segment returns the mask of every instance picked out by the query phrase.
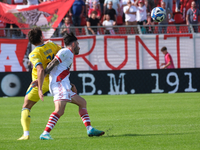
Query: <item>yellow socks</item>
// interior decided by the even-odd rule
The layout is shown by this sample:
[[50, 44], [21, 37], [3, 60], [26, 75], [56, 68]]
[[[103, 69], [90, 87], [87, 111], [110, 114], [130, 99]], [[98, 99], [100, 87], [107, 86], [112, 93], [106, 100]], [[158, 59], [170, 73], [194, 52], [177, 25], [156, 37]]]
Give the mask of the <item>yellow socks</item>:
[[23, 128], [24, 134], [24, 136], [28, 136], [29, 135], [30, 123], [30, 119], [31, 121], [30, 116], [30, 110], [27, 108], [23, 108], [21, 114], [21, 124]]

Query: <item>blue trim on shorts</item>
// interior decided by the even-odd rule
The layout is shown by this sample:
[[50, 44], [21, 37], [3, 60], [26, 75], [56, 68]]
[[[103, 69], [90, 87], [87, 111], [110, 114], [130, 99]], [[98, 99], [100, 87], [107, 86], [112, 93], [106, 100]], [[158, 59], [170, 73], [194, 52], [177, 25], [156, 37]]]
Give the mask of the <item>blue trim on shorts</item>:
[[39, 62], [37, 64], [36, 62], [35, 69], [37, 65], [42, 64], [43, 63]]
[[26, 93], [26, 95], [30, 93], [33, 88], [32, 86]]

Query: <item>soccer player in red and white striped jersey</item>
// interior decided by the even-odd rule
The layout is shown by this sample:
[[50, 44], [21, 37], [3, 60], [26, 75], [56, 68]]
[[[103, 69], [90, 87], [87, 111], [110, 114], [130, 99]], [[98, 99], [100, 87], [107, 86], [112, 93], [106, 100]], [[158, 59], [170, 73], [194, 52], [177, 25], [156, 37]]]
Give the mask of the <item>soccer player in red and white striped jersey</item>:
[[[45, 70], [46, 73], [50, 73], [49, 77], [50, 83], [49, 87], [50, 91], [54, 98], [55, 109], [54, 111], [50, 116], [48, 122], [44, 131], [40, 136], [40, 139], [45, 140], [47, 140], [52, 139], [49, 133], [54, 127], [59, 119], [64, 113], [65, 107], [68, 102], [75, 104], [79, 107], [79, 114], [87, 130], [88, 137], [89, 136], [100, 136], [104, 134], [106, 132], [95, 129], [91, 125], [90, 119], [89, 117], [86, 106], [86, 102], [84, 98], [80, 97], [77, 93], [76, 86], [71, 83], [70, 82], [69, 78], [70, 72], [70, 68], [72, 64], [74, 55], [78, 55], [79, 53], [80, 48], [77, 39], [72, 32], [67, 34], [63, 37], [66, 48], [61, 49], [56, 55], [54, 59], [50, 62]], [[40, 94], [41, 98], [44, 96]]]

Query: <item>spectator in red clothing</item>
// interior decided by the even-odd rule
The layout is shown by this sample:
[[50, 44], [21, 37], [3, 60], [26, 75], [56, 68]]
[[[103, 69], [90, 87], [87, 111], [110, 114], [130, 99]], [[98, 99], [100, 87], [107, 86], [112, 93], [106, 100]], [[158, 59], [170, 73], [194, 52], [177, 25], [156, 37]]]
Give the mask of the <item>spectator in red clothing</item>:
[[164, 47], [161, 48], [161, 52], [165, 55], [165, 63], [161, 63], [161, 69], [174, 69], [175, 68], [174, 65], [173, 60], [170, 54], [168, 53], [167, 49], [168, 48], [164, 46]]
[[90, 18], [93, 11], [96, 11], [97, 12], [97, 16], [96, 16], [99, 20], [101, 16], [101, 12], [98, 8], [98, 3], [97, 2], [93, 2], [93, 8], [90, 8], [88, 12], [88, 18]]
[[101, 9], [99, 0], [85, 0], [86, 10], [86, 15], [90, 8], [93, 8], [93, 3], [96, 2], [98, 7], [98, 9], [102, 10]]

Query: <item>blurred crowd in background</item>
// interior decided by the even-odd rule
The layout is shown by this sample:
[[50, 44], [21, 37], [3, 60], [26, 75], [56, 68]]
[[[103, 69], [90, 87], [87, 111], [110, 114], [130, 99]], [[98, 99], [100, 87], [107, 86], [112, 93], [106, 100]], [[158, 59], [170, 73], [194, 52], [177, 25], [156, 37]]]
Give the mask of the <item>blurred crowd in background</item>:
[[[198, 24], [200, 17], [200, 12], [199, 10], [200, 0], [145, 0], [84, 0], [75, 0], [71, 8], [60, 23], [55, 33], [57, 37], [62, 37], [66, 33], [71, 31], [75, 33], [75, 27], [79, 27], [87, 26], [88, 32], [92, 35], [97, 35], [101, 33], [97, 27], [104, 27], [104, 34], [115, 34], [116, 30], [114, 26], [128, 25], [127, 26], [125, 34], [133, 33], [137, 34], [138, 32], [137, 28], [130, 28], [131, 25], [143, 25], [148, 27], [145, 32], [152, 32], [152, 27], [156, 24], [164, 25], [173, 24], [183, 24], [187, 25], [192, 24]], [[165, 9], [167, 16], [163, 22], [159, 23], [154, 22], [151, 17], [151, 10], [157, 6]], [[4, 3], [15, 5], [35, 5], [51, 0], [2, 0], [3, 4]], [[11, 36], [13, 39], [16, 36], [24, 36], [15, 24], [6, 24], [0, 21], [0, 28], [13, 29], [17, 29], [12, 31], [15, 33], [8, 33], [11, 35], [7, 35], [7, 37]], [[158, 30], [158, 33], [166, 33], [165, 28], [164, 29], [160, 27]], [[78, 32], [83, 32], [80, 27]], [[194, 29], [195, 33], [199, 30]], [[143, 28], [140, 29], [143, 30]]]
[[[55, 31], [52, 37], [61, 37], [67, 33], [72, 31], [77, 35], [86, 35], [86, 28], [89, 35], [114, 34], [138, 34], [139, 32], [138, 28], [144, 33], [180, 33], [182, 32], [177, 32], [177, 28], [180, 31], [181, 26], [175, 26], [178, 25], [185, 25], [187, 32], [182, 33], [188, 33], [190, 29], [188, 25], [192, 25], [194, 33], [200, 31], [197, 25], [200, 21], [200, 0], [137, 0], [83, 0], [75, 0], [71, 8], [64, 17]], [[26, 38], [26, 35], [22, 33], [20, 29], [14, 24], [8, 24], [0, 21], [0, 38]], [[154, 22], [151, 17], [151, 10], [156, 7], [161, 7], [165, 9], [167, 16], [163, 22], [159, 23]], [[14, 5], [36, 5], [51, 0], [0, 0], [1, 2]], [[28, 59], [28, 55], [32, 49], [30, 43], [27, 48], [27, 51], [24, 59], [24, 63], [28, 71], [32, 70], [31, 69], [31, 65]], [[167, 25], [174, 25], [173, 30], [167, 31], [170, 27]], [[155, 26], [157, 25], [163, 25], [161, 26]], [[140, 25], [139, 27], [135, 25]]]

